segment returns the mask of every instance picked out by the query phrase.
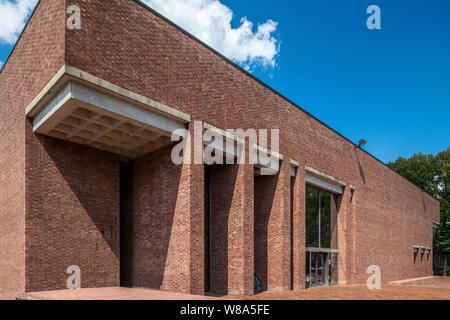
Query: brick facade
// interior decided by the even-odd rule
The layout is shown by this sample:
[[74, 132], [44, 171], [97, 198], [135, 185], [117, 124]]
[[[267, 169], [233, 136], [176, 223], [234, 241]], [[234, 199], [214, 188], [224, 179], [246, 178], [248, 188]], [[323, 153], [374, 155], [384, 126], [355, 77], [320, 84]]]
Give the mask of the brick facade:
[[28, 130], [27, 140], [26, 193], [26, 208], [25, 275], [27, 292], [40, 291], [50, 288], [66, 289], [67, 271], [68, 266], [77, 265], [81, 270], [82, 287], [111, 287], [119, 285], [120, 240], [119, 221], [119, 159], [116, 155], [76, 144], [42, 136], [35, 136]]
[[279, 174], [272, 176], [260, 176], [255, 178], [255, 225], [254, 229], [255, 239], [255, 272], [257, 277], [261, 279], [264, 290], [277, 291], [289, 290], [291, 285], [290, 278], [291, 274], [290, 269], [290, 193], [290, 172], [289, 167], [284, 161]]
[[[67, 280], [66, 268], [74, 263], [82, 268], [82, 287], [117, 286], [121, 285], [160, 288], [166, 290], [201, 294], [205, 291], [204, 165], [175, 166], [170, 160], [170, 147], [124, 164], [116, 155], [63, 141], [34, 134], [23, 111], [63, 64], [70, 65], [124, 88], [170, 106], [223, 129], [280, 129], [280, 152], [284, 158], [278, 175], [253, 178], [253, 167], [248, 164], [214, 168], [212, 176], [224, 183], [212, 183], [213, 214], [211, 224], [213, 230], [211, 262], [215, 291], [225, 294], [252, 294], [255, 272], [268, 290], [302, 289], [305, 284], [305, 164], [346, 182], [338, 216], [339, 278], [340, 283], [360, 283], [367, 279], [366, 268], [373, 264], [381, 266], [383, 281], [420, 277], [432, 274], [431, 254], [413, 256], [413, 245], [432, 246], [432, 221], [439, 221], [439, 203], [431, 197], [310, 115], [152, 12], [133, 0], [87, 1], [65, 0], [41, 0], [29, 23], [0, 75], [1, 136], [0, 143], [0, 201], [2, 222], [0, 226], [0, 298], [14, 298], [28, 291], [64, 288]], [[65, 29], [66, 7], [72, 4], [81, 6], [82, 30]], [[296, 178], [291, 178], [289, 158], [299, 162]], [[352, 202], [350, 185], [356, 186]]]
[[2, 223], [0, 225], [0, 299], [11, 299], [16, 297], [25, 290], [25, 258], [26, 184], [26, 166], [27, 162], [25, 141], [27, 133], [25, 128], [26, 122], [24, 115], [25, 108], [64, 63], [64, 32], [65, 20], [64, 16], [65, 8], [63, 1], [43, 0], [33, 15], [0, 74], [0, 111], [1, 115], [0, 128], [1, 137], [0, 142], [0, 190], [0, 215]]

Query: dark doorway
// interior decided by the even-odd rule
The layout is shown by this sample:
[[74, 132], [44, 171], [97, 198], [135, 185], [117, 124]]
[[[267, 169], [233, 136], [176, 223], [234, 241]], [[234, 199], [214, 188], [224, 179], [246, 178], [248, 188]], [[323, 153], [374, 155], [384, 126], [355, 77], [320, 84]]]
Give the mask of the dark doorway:
[[205, 277], [204, 281], [205, 287], [205, 294], [211, 294], [211, 231], [211, 194], [210, 171], [210, 166], [205, 165], [204, 182], [204, 209], [205, 213], [204, 220], [204, 251], [204, 265], [205, 271], [204, 273]]
[[132, 282], [130, 276], [131, 273], [130, 266], [127, 262], [131, 258], [133, 247], [128, 236], [131, 226], [132, 221], [127, 215], [128, 210], [127, 210], [129, 191], [132, 186], [130, 178], [130, 163], [126, 162], [120, 162], [120, 225], [120, 286], [127, 287], [132, 287]]
[[260, 281], [262, 291], [267, 291], [269, 287], [269, 265], [270, 261], [269, 250], [269, 222], [273, 206], [279, 174], [275, 175], [256, 175], [254, 182], [254, 269], [255, 275]]
[[228, 249], [229, 243], [230, 213], [238, 169], [238, 165], [212, 165], [210, 166], [205, 166], [205, 245], [205, 291], [217, 295], [224, 295], [228, 294], [229, 253]]

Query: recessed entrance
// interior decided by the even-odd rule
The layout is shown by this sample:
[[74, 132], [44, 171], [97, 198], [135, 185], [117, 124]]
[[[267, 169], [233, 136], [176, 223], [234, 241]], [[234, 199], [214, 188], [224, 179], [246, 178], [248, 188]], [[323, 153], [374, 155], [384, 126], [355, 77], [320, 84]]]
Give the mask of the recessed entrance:
[[338, 196], [327, 191], [308, 185], [306, 188], [306, 282], [306, 287], [336, 284], [338, 281], [338, 254], [337, 231]]
[[235, 193], [235, 186], [238, 170], [238, 165], [216, 165], [205, 166], [205, 238], [205, 263], [205, 292], [210, 294], [221, 295], [229, 294], [230, 284], [230, 277], [229, 270], [233, 257], [229, 249], [233, 247], [232, 239], [228, 236], [233, 227], [232, 223], [233, 219], [233, 197]]

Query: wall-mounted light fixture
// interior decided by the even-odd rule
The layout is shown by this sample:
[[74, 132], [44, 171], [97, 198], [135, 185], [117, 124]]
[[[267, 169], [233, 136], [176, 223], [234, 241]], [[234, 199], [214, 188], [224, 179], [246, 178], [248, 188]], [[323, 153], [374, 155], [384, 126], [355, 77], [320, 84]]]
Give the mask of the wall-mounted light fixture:
[[363, 139], [360, 139], [358, 144], [358, 148], [360, 148], [366, 145], [367, 141]]

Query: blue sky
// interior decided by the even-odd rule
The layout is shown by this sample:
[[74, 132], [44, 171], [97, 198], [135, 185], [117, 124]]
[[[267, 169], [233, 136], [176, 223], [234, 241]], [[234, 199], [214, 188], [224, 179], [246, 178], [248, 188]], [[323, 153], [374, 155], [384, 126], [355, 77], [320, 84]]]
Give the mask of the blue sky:
[[[186, 7], [179, 11], [184, 15], [169, 17], [193, 33], [208, 30], [205, 41], [247, 69], [264, 82], [354, 142], [362, 138], [368, 141], [365, 149], [384, 162], [395, 160], [398, 156], [408, 157], [417, 152], [434, 154], [450, 147], [450, 1], [438, 0], [423, 0], [409, 1], [403, 0], [375, 1], [353, 0], [276, 1], [262, 0], [220, 0], [233, 15], [230, 27], [243, 32], [241, 18], [246, 17], [253, 25], [251, 29], [252, 34], [245, 33], [244, 41], [224, 43], [217, 35], [222, 33], [213, 27], [186, 18]], [[366, 8], [373, 3], [381, 8], [381, 30], [369, 30], [366, 26]], [[144, 0], [159, 11], [175, 12], [174, 7], [169, 5], [178, 1]], [[5, 61], [13, 45], [5, 40], [0, 31], [0, 61]], [[204, 6], [211, 5], [214, 0], [202, 0]], [[0, 0], [0, 19], [2, 16], [2, 0]], [[258, 24], [266, 26], [258, 32]], [[188, 5], [192, 0], [186, 0], [183, 5]]]

